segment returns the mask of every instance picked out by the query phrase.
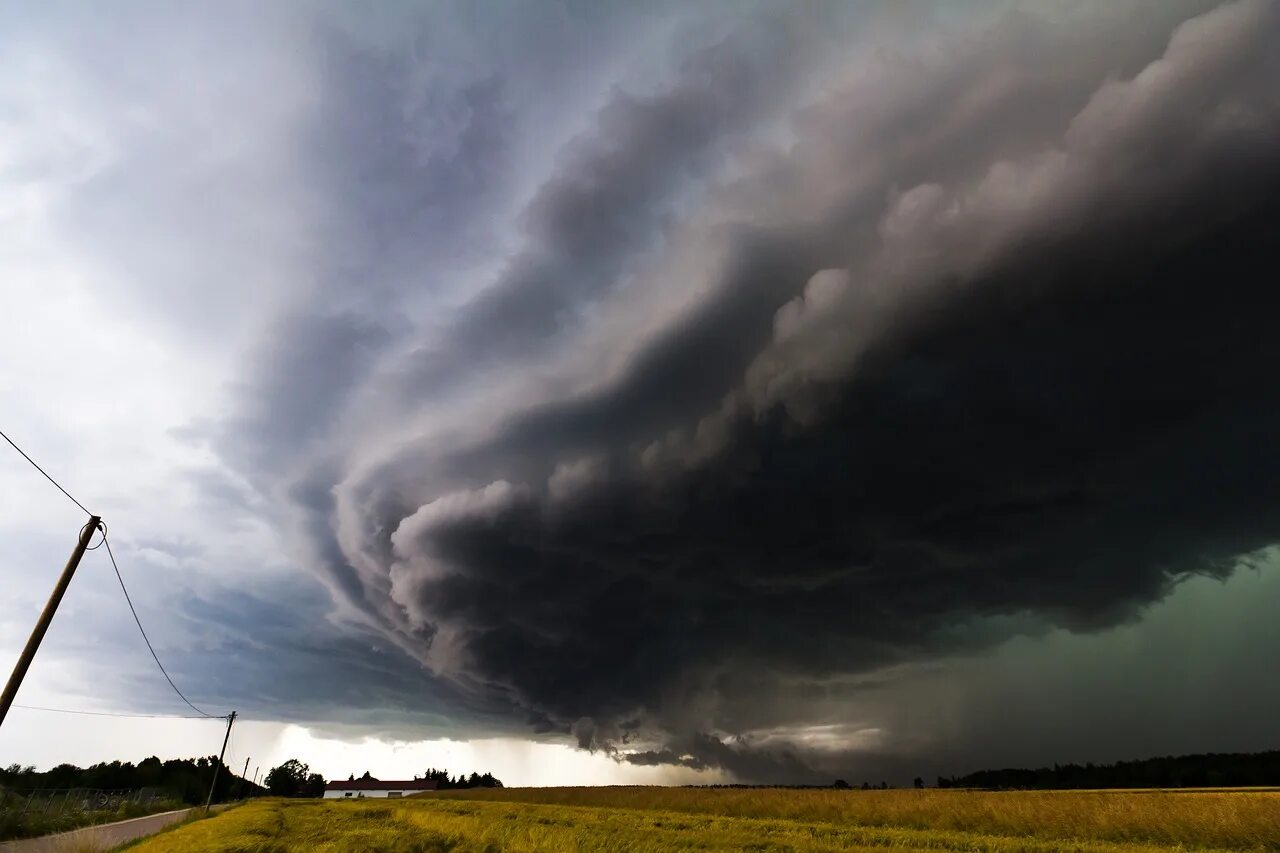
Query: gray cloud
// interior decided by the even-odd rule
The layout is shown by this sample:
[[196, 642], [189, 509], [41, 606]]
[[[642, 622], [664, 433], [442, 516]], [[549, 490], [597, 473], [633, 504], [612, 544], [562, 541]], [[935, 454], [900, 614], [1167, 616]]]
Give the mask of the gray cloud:
[[[215, 658], [240, 664], [209, 696], [240, 692], [260, 715], [357, 723], [384, 731], [517, 730], [566, 738], [633, 764], [723, 769], [738, 778], [813, 782], [854, 767], [900, 779], [934, 749], [936, 772], [962, 772], [992, 737], [983, 709], [948, 683], [1022, 642], [1064, 649], [1069, 636], [1126, 632], [1161, 602], [1204, 591], [1196, 576], [1224, 579], [1280, 533], [1276, 494], [1273, 292], [1280, 108], [1275, 2], [1187, 2], [1085, 8], [836, 6], [627, 10], [592, 4], [507, 11], [471, 4], [350, 19], [336, 12], [280, 15], [285, 90], [278, 122], [246, 126], [244, 147], [204, 172], [174, 154], [202, 125], [176, 117], [94, 181], [65, 219], [104, 257], [173, 212], [174, 240], [119, 253], [141, 296], [163, 294], [181, 328], [208, 319], [207, 340], [230, 334], [240, 370], [223, 410], [182, 434], [220, 463], [190, 476], [206, 505], [286, 534], [324, 587], [257, 578], [238, 589], [192, 586], [175, 618], [207, 643], [182, 652], [179, 673], [207, 671]], [[138, 542], [147, 559], [215, 564], [218, 550], [159, 536]], [[235, 261], [203, 268], [171, 293], [160, 284], [189, 255], [192, 233]], [[931, 694], [962, 708], [956, 727], [910, 720], [910, 706]], [[270, 229], [235, 213], [262, 195]], [[170, 88], [153, 80], [139, 89], [173, 109]]]
[[[1026, 613], [1079, 631], [1130, 621], [1190, 573], [1229, 574], [1237, 558], [1275, 540], [1263, 441], [1280, 412], [1267, 394], [1269, 277], [1277, 166], [1268, 143], [1280, 122], [1267, 39], [1277, 27], [1273, 5], [1239, 3], [1183, 24], [1163, 54], [1125, 80], [1099, 80], [1034, 148], [1007, 160], [989, 150], [985, 169], [954, 166], [948, 181], [898, 189], [872, 222], [855, 214], [789, 234], [785, 227], [743, 233], [715, 298], [644, 350], [625, 379], [591, 398], [519, 416], [467, 459], [516, 457], [512, 480], [427, 500], [408, 520], [382, 519], [398, 560], [389, 567], [390, 596], [413, 624], [433, 626], [429, 663], [512, 689], [519, 701], [567, 724], [585, 715], [597, 725], [638, 717], [677, 744], [634, 754], [635, 760], [718, 765], [753, 777], [786, 772], [778, 755], [752, 772], [749, 756], [704, 733], [724, 729], [724, 716], [689, 712], [716, 677], [744, 667], [820, 678], [983, 648], [1008, 634], [950, 632], [956, 621]], [[606, 454], [577, 492], [554, 500], [529, 473], [546, 473], [584, 453]], [[789, 304], [804, 280], [830, 266], [846, 271], [817, 278]]]
[[594, 117], [590, 129], [566, 143], [552, 176], [541, 185], [520, 214], [522, 246], [504, 265], [498, 279], [461, 310], [444, 335], [417, 350], [406, 365], [401, 394], [438, 394], [455, 382], [460, 372], [474, 372], [529, 355], [582, 323], [599, 303], [634, 275], [638, 259], [658, 248], [672, 219], [693, 201], [732, 141], [787, 93], [791, 67], [785, 28], [775, 36], [767, 20], [751, 28], [745, 47], [734, 40], [721, 41], [684, 60], [672, 87], [648, 96], [616, 90]]

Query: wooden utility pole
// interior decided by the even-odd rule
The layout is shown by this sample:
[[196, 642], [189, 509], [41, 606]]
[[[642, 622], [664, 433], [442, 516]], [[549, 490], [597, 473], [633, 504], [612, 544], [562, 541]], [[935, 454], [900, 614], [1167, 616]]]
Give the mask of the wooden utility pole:
[[94, 532], [98, 530], [101, 524], [100, 516], [91, 515], [89, 520], [81, 530], [79, 539], [40, 616], [0, 696], [0, 725], [2, 725], [21, 685], [26, 673], [77, 568]]
[[236, 792], [238, 796], [247, 777], [247, 770], [250, 758], [246, 757], [244, 768], [241, 776], [239, 780], [237, 780], [236, 787]]
[[227, 727], [221, 751], [214, 769], [213, 779], [205, 806], [204, 815], [208, 814], [214, 794], [218, 775], [229, 739], [230, 732], [237, 715], [236, 711], [232, 711], [227, 718]]

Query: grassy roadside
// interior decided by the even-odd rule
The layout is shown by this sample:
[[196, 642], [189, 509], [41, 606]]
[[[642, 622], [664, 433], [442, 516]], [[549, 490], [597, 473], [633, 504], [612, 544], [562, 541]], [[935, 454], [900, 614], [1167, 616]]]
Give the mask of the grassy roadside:
[[[757, 799], [707, 797], [704, 789], [620, 789], [552, 789], [552, 796], [567, 800], [570, 790], [579, 798], [631, 803], [627, 806], [527, 803], [537, 792], [505, 791], [513, 797], [436, 795], [397, 801], [256, 800], [226, 814], [142, 840], [130, 848], [145, 853], [213, 853], [311, 853], [434, 853], [496, 853], [500, 851], [555, 851], [647, 853], [664, 850], [868, 851], [889, 849], [983, 853], [1152, 853], [1174, 849], [1209, 851], [1274, 849], [1275, 817], [1280, 799], [1272, 793], [1271, 809], [1257, 814], [1266, 824], [1240, 836], [1240, 813], [1226, 804], [1226, 820], [1217, 831], [1205, 826], [1197, 843], [1155, 840], [1149, 821], [1130, 827], [1131, 840], [1084, 836], [1054, 837], [1032, 833], [971, 831], [937, 826], [869, 825], [852, 820], [848, 809], [834, 811], [821, 792], [751, 791]], [[991, 802], [983, 795], [966, 805], [967, 792], [948, 792], [952, 810], [973, 819]], [[1150, 816], [1127, 808], [1123, 799], [1111, 801], [1120, 808], [1110, 821], [1113, 830], [1136, 814]], [[794, 817], [751, 816], [749, 811], [790, 809]], [[1032, 806], [1012, 798], [1007, 802], [1026, 815]], [[1226, 797], [1250, 795], [1214, 794], [1211, 801], [1222, 808]], [[1167, 808], [1180, 808], [1184, 800], [1156, 800]], [[682, 809], [658, 808], [657, 802], [678, 802]], [[922, 792], [876, 792], [880, 795], [918, 795]], [[1213, 838], [1237, 838], [1237, 843], [1218, 844]], [[1075, 823], [1052, 831], [1074, 831]], [[1036, 795], [1034, 806], [1048, 802]]]
[[226, 812], [242, 806], [246, 800], [215, 805], [209, 814], [205, 815], [203, 806], [196, 806], [190, 807], [191, 811], [181, 819], [149, 835], [112, 848], [113, 853], [117, 851], [131, 850], [138, 846], [204, 820], [210, 820]]
[[22, 815], [16, 810], [0, 811], [0, 841], [15, 840], [59, 833], [101, 824], [145, 816], [186, 807], [186, 805], [176, 800], [156, 800], [145, 806], [125, 803], [116, 809], [96, 811], [75, 811], [60, 815], [48, 816], [36, 813]]

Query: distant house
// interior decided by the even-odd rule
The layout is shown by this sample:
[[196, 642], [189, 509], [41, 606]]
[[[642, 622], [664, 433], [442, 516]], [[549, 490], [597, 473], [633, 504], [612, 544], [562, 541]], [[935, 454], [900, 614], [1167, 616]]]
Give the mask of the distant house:
[[325, 785], [324, 799], [365, 798], [398, 798], [426, 791], [434, 791], [437, 787], [436, 781], [430, 780], [390, 781], [364, 779], [360, 780], [332, 781]]

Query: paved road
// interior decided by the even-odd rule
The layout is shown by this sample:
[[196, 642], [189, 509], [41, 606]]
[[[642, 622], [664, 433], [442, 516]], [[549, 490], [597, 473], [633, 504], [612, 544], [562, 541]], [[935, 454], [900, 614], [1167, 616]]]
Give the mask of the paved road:
[[[64, 853], [71, 850], [79, 851], [89, 849], [108, 850], [123, 843], [155, 833], [167, 826], [182, 820], [190, 813], [203, 807], [199, 807], [160, 813], [118, 822], [86, 827], [65, 833], [15, 841], [0, 842], [0, 853]], [[213, 806], [214, 811], [225, 809], [227, 805]]]

